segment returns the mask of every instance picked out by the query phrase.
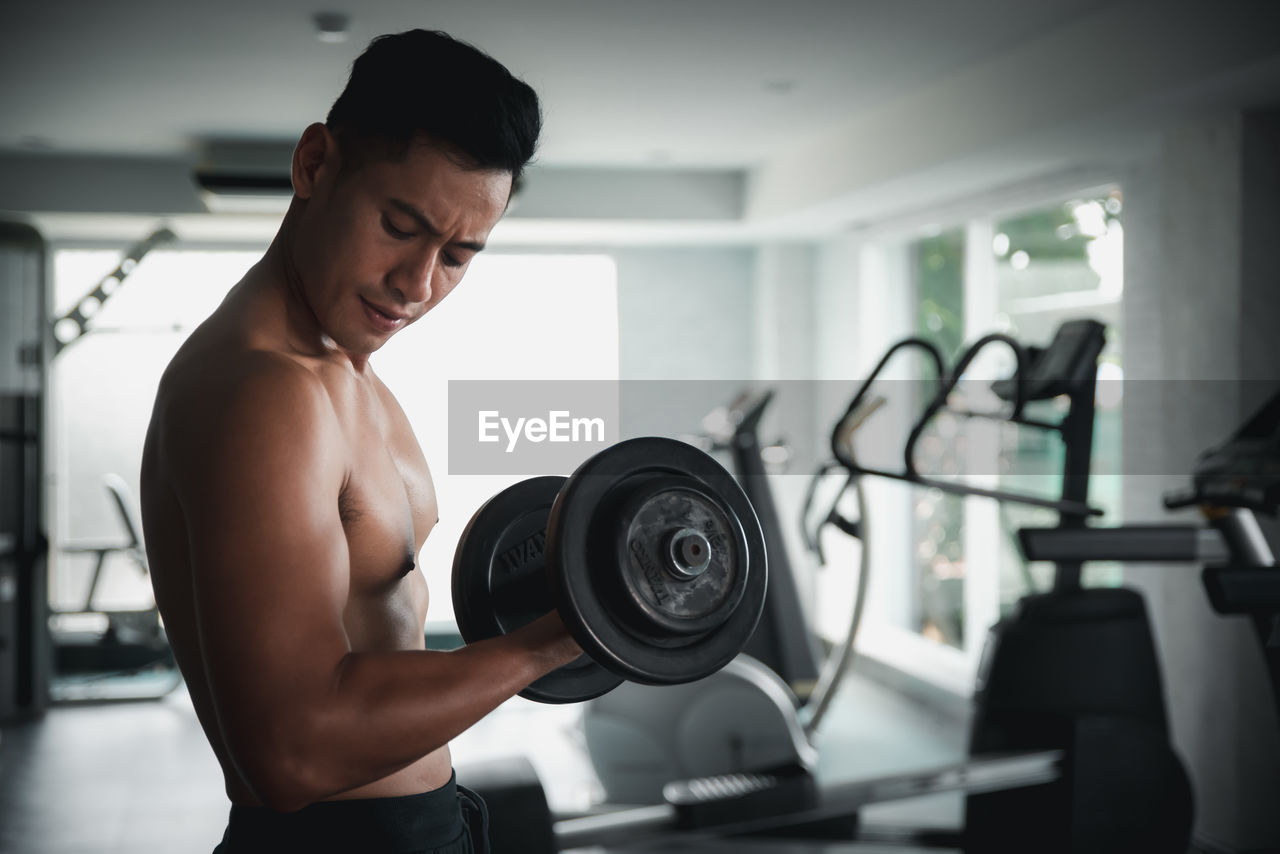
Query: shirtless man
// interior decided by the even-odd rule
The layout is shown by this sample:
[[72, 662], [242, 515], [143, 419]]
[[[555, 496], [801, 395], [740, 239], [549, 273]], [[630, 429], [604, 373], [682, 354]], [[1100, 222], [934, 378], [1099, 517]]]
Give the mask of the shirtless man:
[[200, 721], [222, 767], [233, 810], [220, 851], [471, 851], [452, 775], [449, 742], [526, 685], [581, 654], [554, 612], [516, 632], [447, 653], [423, 649], [428, 592], [416, 558], [439, 515], [428, 467], [404, 414], [369, 365], [370, 354], [449, 295], [506, 209], [514, 181], [532, 154], [541, 122], [536, 94], [491, 58], [442, 34], [418, 30], [377, 39], [359, 59], [325, 124], [312, 124], [302, 135], [291, 160], [294, 197], [272, 246], [177, 353], [161, 381], [144, 451], [142, 482], [143, 519], [157, 602]]

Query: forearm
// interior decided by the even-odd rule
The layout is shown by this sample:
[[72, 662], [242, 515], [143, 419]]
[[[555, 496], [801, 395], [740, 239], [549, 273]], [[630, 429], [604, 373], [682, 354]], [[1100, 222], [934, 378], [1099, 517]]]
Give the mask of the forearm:
[[298, 806], [384, 778], [443, 746], [537, 678], [572, 660], [579, 652], [555, 622], [544, 619], [519, 631], [448, 652], [426, 651], [355, 652], [347, 654], [338, 665], [326, 694], [312, 706], [305, 725], [282, 740], [289, 755], [278, 764], [282, 776], [271, 781], [272, 800], [283, 807]]

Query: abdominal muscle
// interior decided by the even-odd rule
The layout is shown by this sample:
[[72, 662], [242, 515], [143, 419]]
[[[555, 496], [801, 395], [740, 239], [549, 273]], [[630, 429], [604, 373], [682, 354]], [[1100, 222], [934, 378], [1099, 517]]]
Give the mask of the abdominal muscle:
[[[440, 788], [448, 783], [453, 773], [450, 751], [447, 745], [421, 758], [412, 764], [386, 777], [323, 799], [327, 801], [396, 797], [418, 794]], [[258, 805], [259, 802], [234, 770], [227, 767], [224, 760], [224, 774], [227, 794], [232, 803], [247, 806]], [[223, 751], [219, 751], [221, 757], [226, 755]]]
[[333, 796], [324, 800], [340, 800], [394, 797], [417, 794], [440, 788], [448, 783], [453, 773], [450, 752], [447, 745], [429, 754], [411, 765], [387, 777]]
[[[353, 650], [425, 650], [425, 637], [420, 627], [424, 624], [428, 599], [425, 579], [416, 567], [387, 589], [362, 595], [353, 592], [353, 599], [348, 603], [344, 620]], [[447, 784], [452, 776], [451, 755], [447, 744], [391, 775], [329, 797], [324, 800], [339, 800], [412, 795], [436, 789]]]

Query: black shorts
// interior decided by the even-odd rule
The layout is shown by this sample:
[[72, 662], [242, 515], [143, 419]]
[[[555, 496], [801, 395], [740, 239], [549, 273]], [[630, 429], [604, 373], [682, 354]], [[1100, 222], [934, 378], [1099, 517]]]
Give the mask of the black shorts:
[[318, 802], [293, 813], [282, 813], [261, 807], [232, 806], [226, 831], [214, 854], [245, 854], [303, 852], [307, 854], [359, 852], [373, 854], [488, 854], [488, 813], [483, 801], [473, 792], [456, 784], [456, 774], [445, 786], [429, 792], [401, 797]]

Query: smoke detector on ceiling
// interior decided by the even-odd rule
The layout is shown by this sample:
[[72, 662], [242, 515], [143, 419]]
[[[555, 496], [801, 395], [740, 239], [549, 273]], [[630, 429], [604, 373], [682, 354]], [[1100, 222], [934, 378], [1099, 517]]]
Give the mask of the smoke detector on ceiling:
[[322, 43], [341, 43], [346, 41], [349, 35], [350, 18], [347, 14], [338, 12], [320, 12], [313, 15], [313, 21], [316, 29], [317, 37]]

